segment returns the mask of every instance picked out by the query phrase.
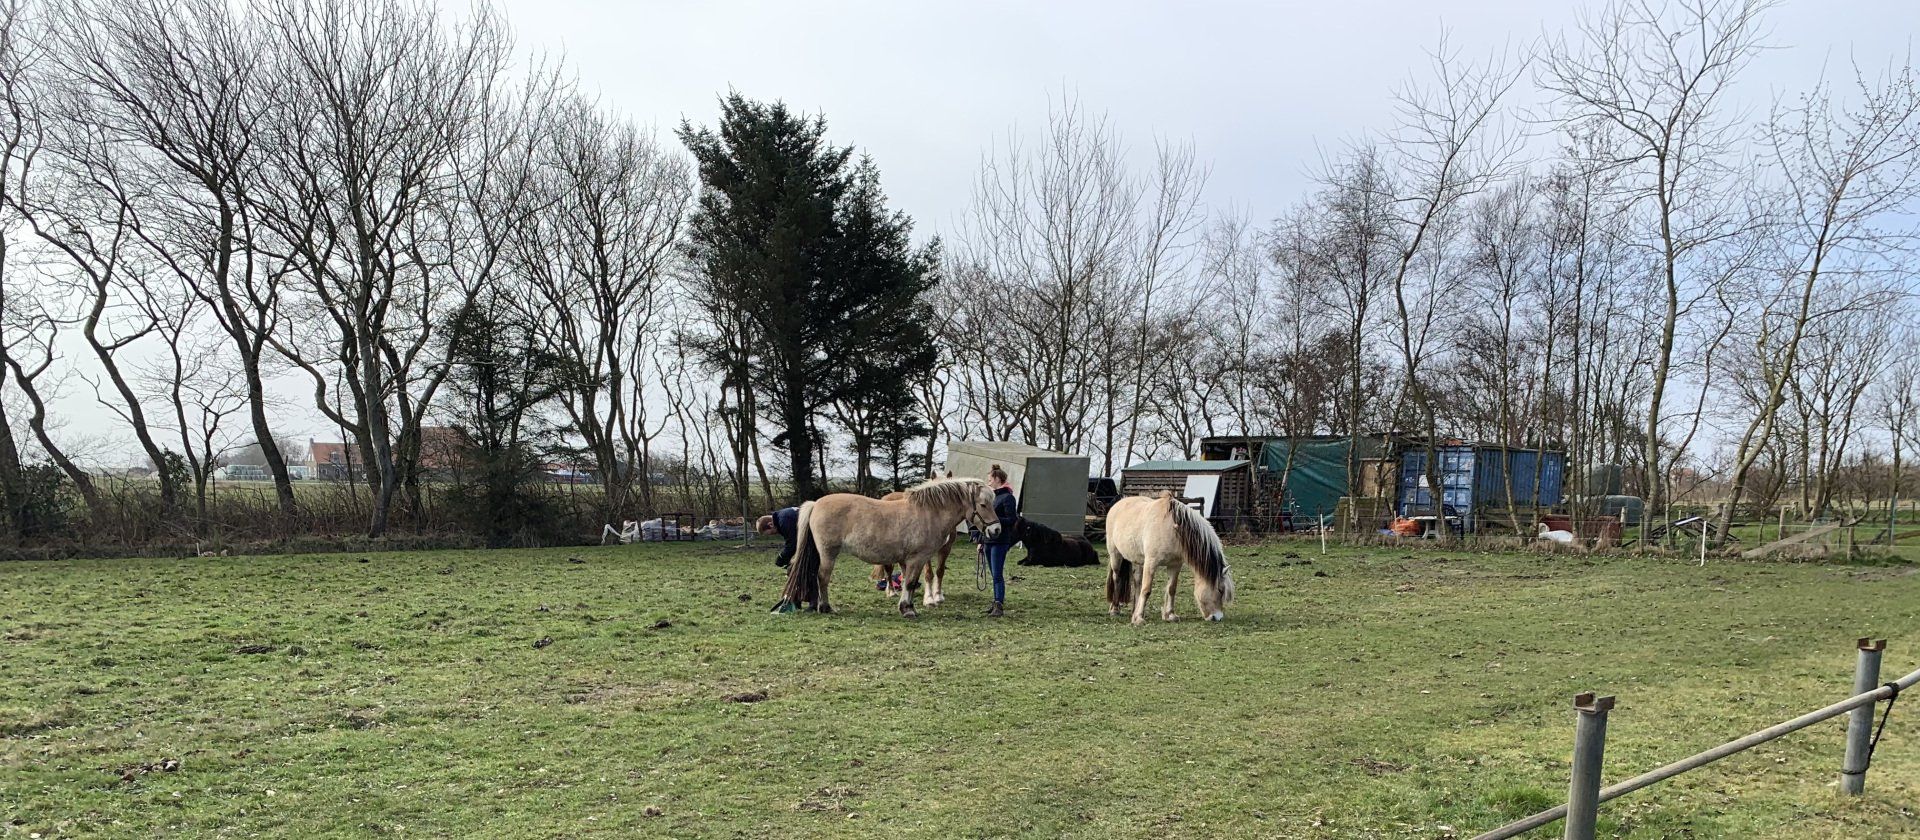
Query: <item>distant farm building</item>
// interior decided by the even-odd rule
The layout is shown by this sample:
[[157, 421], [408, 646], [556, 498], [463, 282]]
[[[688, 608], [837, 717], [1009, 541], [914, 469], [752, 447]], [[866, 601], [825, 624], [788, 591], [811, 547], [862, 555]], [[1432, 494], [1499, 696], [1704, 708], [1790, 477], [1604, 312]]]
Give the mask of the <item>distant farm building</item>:
[[[458, 428], [446, 426], [425, 426], [420, 429], [419, 467], [429, 476], [446, 477], [456, 475], [466, 462], [468, 451], [473, 445], [471, 439]], [[309, 440], [307, 467], [313, 478], [325, 481], [362, 480], [367, 474], [367, 468], [358, 444]]]
[[270, 477], [266, 469], [260, 466], [241, 464], [232, 464], [223, 468], [222, 473], [223, 478], [230, 481], [267, 481]]
[[308, 440], [309, 464], [316, 479], [326, 481], [339, 481], [359, 478], [365, 476], [365, 466], [357, 445], [348, 443]]

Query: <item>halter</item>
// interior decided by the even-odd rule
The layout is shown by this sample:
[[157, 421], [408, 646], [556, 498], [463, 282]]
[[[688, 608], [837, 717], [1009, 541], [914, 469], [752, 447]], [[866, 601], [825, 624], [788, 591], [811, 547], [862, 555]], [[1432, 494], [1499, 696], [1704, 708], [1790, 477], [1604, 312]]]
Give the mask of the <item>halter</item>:
[[[986, 591], [990, 580], [989, 570], [985, 558], [984, 545], [976, 551], [976, 591]], [[990, 520], [983, 519], [978, 512], [978, 505], [969, 509], [967, 516], [968, 524], [985, 535], [988, 524], [998, 525], [997, 516]]]
[[985, 534], [989, 524], [998, 525], [997, 515], [991, 518], [983, 518], [979, 511], [979, 506], [976, 499], [975, 504], [969, 507], [966, 517], [969, 526]]

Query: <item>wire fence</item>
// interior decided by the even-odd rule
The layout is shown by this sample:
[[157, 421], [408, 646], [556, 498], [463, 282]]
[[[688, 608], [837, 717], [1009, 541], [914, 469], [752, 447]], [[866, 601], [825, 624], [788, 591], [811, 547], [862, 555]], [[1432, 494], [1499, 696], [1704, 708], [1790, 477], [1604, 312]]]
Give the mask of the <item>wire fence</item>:
[[[1555, 509], [1449, 511], [1442, 515], [1416, 513], [1404, 517], [1383, 505], [1368, 511], [1344, 504], [1337, 509], [1209, 516], [1209, 520], [1225, 540], [1243, 542], [1295, 539], [1348, 548], [1393, 545], [1415, 545], [1581, 552], [1617, 550], [1664, 553], [1705, 558], [1733, 557], [1799, 560], [1900, 558], [1920, 561], [1920, 523], [1909, 516], [1890, 524], [1885, 510], [1802, 521], [1781, 514], [1771, 519], [1737, 519], [1724, 526], [1711, 508], [1675, 509], [1640, 518], [1626, 512], [1607, 515]], [[1097, 533], [1099, 524], [1096, 517], [1090, 527]]]

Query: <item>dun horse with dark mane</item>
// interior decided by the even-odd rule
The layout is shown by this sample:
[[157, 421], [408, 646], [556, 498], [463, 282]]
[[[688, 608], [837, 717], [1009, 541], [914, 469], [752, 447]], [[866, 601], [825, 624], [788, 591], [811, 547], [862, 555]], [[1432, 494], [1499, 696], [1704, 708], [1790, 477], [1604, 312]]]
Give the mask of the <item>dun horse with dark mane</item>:
[[1174, 600], [1182, 564], [1194, 572], [1194, 597], [1202, 615], [1215, 622], [1224, 619], [1224, 607], [1233, 600], [1234, 586], [1219, 537], [1204, 517], [1166, 492], [1157, 497], [1131, 496], [1114, 503], [1107, 516], [1107, 543], [1109, 558], [1107, 590], [1111, 616], [1130, 603], [1132, 624], [1142, 625], [1156, 570], [1165, 565], [1170, 573], [1161, 616], [1167, 621], [1175, 621]]
[[822, 613], [831, 612], [828, 590], [834, 564], [843, 550], [875, 565], [897, 565], [903, 567], [905, 585], [899, 592], [898, 608], [903, 616], [913, 617], [912, 592], [920, 588], [922, 573], [938, 552], [948, 545], [962, 520], [991, 537], [1001, 530], [993, 509], [993, 493], [982, 480], [968, 478], [931, 480], [899, 494], [902, 498], [874, 499], [856, 494], [833, 494], [803, 505], [798, 517], [796, 558], [790, 569], [784, 604], [812, 603]]

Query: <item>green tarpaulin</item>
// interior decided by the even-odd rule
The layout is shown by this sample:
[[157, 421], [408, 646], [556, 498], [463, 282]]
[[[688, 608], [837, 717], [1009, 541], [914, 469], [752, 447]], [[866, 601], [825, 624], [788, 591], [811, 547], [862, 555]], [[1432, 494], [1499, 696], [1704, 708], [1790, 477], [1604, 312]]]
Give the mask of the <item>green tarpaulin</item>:
[[[1286, 492], [1282, 503], [1296, 514], [1310, 517], [1331, 515], [1341, 497], [1351, 495], [1348, 482], [1349, 454], [1353, 441], [1348, 438], [1316, 438], [1268, 439], [1262, 447], [1259, 468], [1268, 487], [1284, 481]], [[1360, 438], [1353, 466], [1356, 473], [1362, 460], [1378, 457], [1383, 445], [1376, 439]]]

